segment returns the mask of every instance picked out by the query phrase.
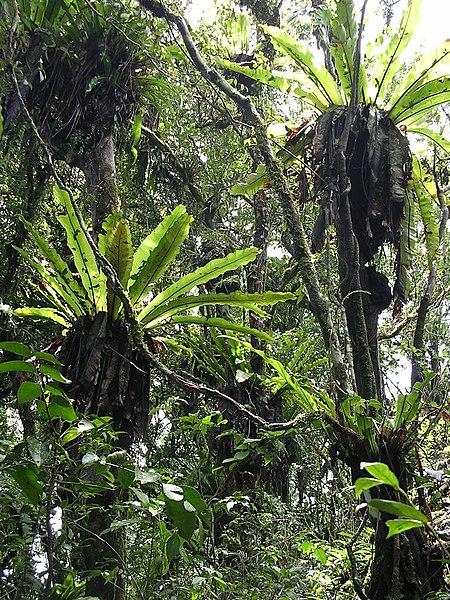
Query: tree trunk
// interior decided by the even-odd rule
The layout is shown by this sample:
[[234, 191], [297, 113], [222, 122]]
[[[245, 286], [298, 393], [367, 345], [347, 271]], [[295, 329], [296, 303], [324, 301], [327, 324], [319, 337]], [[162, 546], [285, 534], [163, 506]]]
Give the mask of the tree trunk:
[[91, 200], [91, 205], [92, 227], [98, 234], [101, 230], [101, 225], [105, 218], [114, 211], [120, 209], [120, 204], [117, 185], [116, 170], [114, 149], [113, 130], [103, 136], [91, 153], [78, 159], [79, 161], [78, 165], [82, 170], [86, 178], [87, 192]]
[[[64, 364], [64, 375], [71, 380], [66, 393], [74, 399], [77, 410], [86, 415], [111, 416], [114, 430], [120, 432], [117, 444], [121, 449], [129, 450], [135, 440], [142, 438], [146, 431], [149, 407], [149, 365], [131, 347], [126, 326], [119, 322], [111, 323], [106, 313], [99, 313], [93, 318], [87, 317], [80, 321], [65, 339], [61, 353], [61, 359]], [[123, 528], [105, 534], [101, 533], [109, 527], [114, 519], [121, 519], [121, 514], [114, 504], [123, 499], [116, 490], [108, 490], [86, 499], [86, 516], [78, 522], [80, 533], [77, 564], [85, 571], [97, 571], [96, 575], [87, 582], [87, 595], [97, 596], [105, 600], [123, 600], [125, 596], [125, 579], [123, 573], [125, 561], [125, 540]], [[86, 468], [83, 472], [89, 481], [98, 481], [98, 476]], [[116, 574], [111, 581], [105, 582], [105, 575], [116, 569]], [[79, 461], [79, 449], [75, 447], [74, 452]]]

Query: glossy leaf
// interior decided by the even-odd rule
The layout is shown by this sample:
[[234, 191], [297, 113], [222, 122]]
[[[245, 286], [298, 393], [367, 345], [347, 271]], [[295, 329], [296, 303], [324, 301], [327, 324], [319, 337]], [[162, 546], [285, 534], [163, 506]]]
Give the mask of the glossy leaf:
[[19, 360], [13, 360], [11, 361], [6, 361], [0, 364], [0, 373], [15, 372], [23, 372], [34, 373], [35, 371], [34, 365], [31, 363]]
[[399, 102], [401, 102], [405, 94], [409, 94], [420, 87], [427, 81], [444, 75], [448, 75], [450, 63], [450, 42], [446, 41], [441, 47], [433, 50], [424, 54], [414, 63], [412, 67], [398, 83], [389, 108], [390, 111], [394, 110]]
[[[71, 401], [66, 397], [52, 396], [48, 402], [47, 406], [48, 414], [50, 419], [54, 419], [58, 418], [64, 421], [71, 422], [76, 420], [77, 416], [73, 408]], [[64, 443], [70, 440], [64, 436]], [[75, 436], [70, 439], [73, 439], [78, 436]]]
[[262, 164], [259, 164], [255, 172], [248, 175], [243, 183], [238, 183], [234, 184], [230, 190], [231, 195], [244, 195], [251, 196], [263, 188], [268, 179], [266, 172], [266, 166]]
[[387, 537], [388, 539], [405, 531], [415, 528], [423, 527], [424, 523], [420, 520], [408, 519], [396, 519], [392, 520], [387, 520], [386, 524], [389, 530]]
[[15, 481], [23, 493], [34, 506], [37, 506], [42, 496], [43, 487], [39, 479], [40, 472], [37, 466], [31, 464], [28, 466], [18, 464], [5, 470]]
[[343, 99], [340, 91], [335, 81], [327, 69], [318, 62], [310, 50], [302, 47], [298, 44], [289, 36], [276, 27], [268, 26], [262, 27], [270, 36], [275, 48], [291, 58], [304, 73], [312, 84], [319, 99], [323, 98], [324, 103], [329, 106], [333, 105], [336, 106], [343, 104]]
[[415, 88], [409, 92], [404, 94], [402, 97], [389, 112], [389, 116], [394, 123], [419, 123], [435, 108], [450, 100], [450, 78], [449, 76], [425, 82], [421, 87]]
[[161, 222], [158, 226], [141, 244], [135, 253], [130, 276], [129, 292], [130, 300], [133, 305], [139, 303], [149, 291], [151, 285], [159, 279], [173, 259], [177, 256], [181, 245], [188, 233], [193, 217], [187, 214], [184, 206], [178, 206], [172, 213]]
[[[113, 267], [123, 288], [127, 288], [128, 283], [133, 261], [133, 250], [130, 231], [128, 224], [119, 212], [115, 212], [108, 216], [102, 225], [103, 234], [99, 235], [99, 239], [98, 246], [101, 253], [106, 257]], [[117, 319], [121, 306], [121, 301], [112, 291], [108, 290], [107, 297], [108, 312], [111, 316], [113, 321]]]
[[450, 156], [450, 141], [445, 138], [441, 135], [430, 129], [426, 127], [408, 127], [408, 132], [414, 133], [421, 136], [425, 137], [446, 152], [446, 154]]
[[[338, 0], [336, 3], [336, 14], [330, 23], [331, 42], [329, 46], [330, 52], [333, 58], [335, 68], [348, 104], [351, 97], [354, 74], [354, 61], [353, 61], [358, 33], [358, 26], [355, 19], [354, 12], [354, 4], [353, 0]], [[367, 78], [363, 63], [361, 63], [359, 78], [360, 88], [358, 95], [359, 101], [363, 98], [367, 98]]]
[[184, 276], [155, 296], [149, 304], [140, 314], [138, 318], [144, 324], [154, 320], [156, 314], [164, 312], [164, 306], [178, 298], [180, 296], [189, 293], [193, 288], [204, 284], [230, 271], [235, 270], [240, 266], [247, 264], [255, 259], [259, 252], [258, 248], [249, 248], [235, 251], [223, 258], [216, 259], [211, 261], [205, 265]]
[[0, 342], [0, 350], [1, 350], [21, 356], [25, 358], [29, 358], [33, 355], [31, 351], [26, 345], [19, 342], [10, 341]]
[[18, 404], [24, 404], [32, 401], [42, 396], [43, 391], [40, 385], [36, 383], [28, 381], [25, 381], [20, 384], [17, 393]]
[[363, 477], [359, 477], [355, 482], [355, 497], [358, 498], [362, 492], [378, 486], [383, 485], [383, 481], [378, 479]]
[[24, 307], [13, 310], [13, 314], [19, 317], [30, 318], [41, 320], [50, 320], [55, 322], [66, 327], [70, 327], [70, 323], [65, 316], [55, 309], [49, 308], [44, 308]]
[[396, 476], [389, 468], [386, 464], [379, 462], [361, 462], [360, 468], [367, 471], [375, 478], [379, 480], [383, 483], [392, 487], [396, 490], [400, 489], [398, 478]]
[[62, 383], [68, 384], [71, 381], [64, 377], [59, 370], [53, 366], [45, 364], [41, 364], [39, 368], [40, 373], [46, 376], [51, 378], [53, 380]]
[[257, 305], [264, 306], [295, 299], [294, 295], [290, 293], [276, 292], [267, 292], [263, 294], [248, 294], [241, 292], [237, 292], [229, 294], [204, 294], [183, 296], [153, 309], [151, 312], [147, 309], [143, 310], [138, 317], [142, 324], [149, 329], [154, 328], [167, 319], [184, 311], [201, 306], [224, 305], [237, 306], [251, 310], [261, 316], [267, 316]]
[[382, 512], [395, 515], [396, 516], [408, 519], [416, 520], [424, 524], [428, 523], [428, 518], [420, 511], [414, 507], [404, 503], [390, 500], [378, 499], [373, 499], [368, 504], [368, 506]]
[[233, 322], [226, 319], [188, 316], [172, 316], [172, 322], [178, 324], [195, 324], [207, 327], [215, 327], [221, 329], [239, 332], [257, 337], [270, 343], [273, 341], [273, 337], [262, 331]]
[[180, 486], [173, 484], [163, 484], [162, 488], [164, 496], [170, 500], [177, 501], [181, 501], [183, 498], [183, 490]]
[[373, 77], [377, 83], [378, 89], [374, 100], [376, 104], [377, 98], [384, 99], [386, 90], [391, 81], [393, 76], [399, 71], [402, 65], [401, 56], [411, 40], [420, 19], [420, 8], [422, 0], [409, 0], [408, 5], [403, 14], [399, 29], [389, 37], [388, 43], [377, 56]]
[[67, 238], [67, 243], [74, 259], [75, 266], [80, 277], [83, 286], [94, 308], [95, 312], [106, 310], [106, 279], [104, 274], [100, 271], [96, 261], [94, 253], [82, 229], [67, 192], [55, 186], [54, 193], [57, 201], [64, 211], [64, 214], [58, 216], [58, 220], [65, 229]]
[[84, 312], [92, 310], [92, 303], [87, 294], [86, 291], [74, 277], [68, 265], [61, 257], [57, 251], [49, 245], [46, 239], [41, 236], [31, 223], [22, 218], [21, 220], [40, 252], [41, 256], [47, 260], [50, 268], [42, 266], [42, 261], [35, 261], [26, 253], [20, 249], [16, 248], [19, 252], [41, 276], [47, 287], [50, 286], [56, 293], [63, 302], [67, 304], [71, 311], [77, 316], [81, 316]]

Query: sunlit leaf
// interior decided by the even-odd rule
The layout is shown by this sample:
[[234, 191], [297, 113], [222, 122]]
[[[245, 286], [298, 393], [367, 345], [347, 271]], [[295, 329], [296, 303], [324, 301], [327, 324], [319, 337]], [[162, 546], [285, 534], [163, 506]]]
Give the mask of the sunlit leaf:
[[360, 468], [366, 470], [375, 478], [379, 480], [383, 483], [392, 487], [396, 490], [400, 488], [398, 479], [396, 476], [389, 468], [386, 464], [379, 462], [361, 462]]
[[393, 520], [387, 520], [386, 524], [389, 530], [387, 537], [388, 539], [405, 531], [409, 530], [413, 528], [423, 527], [424, 523], [420, 520], [408, 519], [395, 519]]

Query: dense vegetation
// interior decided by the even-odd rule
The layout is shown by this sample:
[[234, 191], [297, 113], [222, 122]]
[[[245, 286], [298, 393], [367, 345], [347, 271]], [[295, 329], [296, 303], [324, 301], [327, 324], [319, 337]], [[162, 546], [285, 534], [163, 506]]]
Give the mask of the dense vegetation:
[[[449, 353], [447, 236], [450, 143], [446, 138], [450, 92], [450, 46], [415, 54], [408, 49], [420, 16], [421, 0], [390, 1], [317, 0], [279, 3], [272, 0], [217, 1], [208, 19], [199, 20], [195, 6], [146, 0], [5, 0], [0, 6], [1, 57], [0, 286], [0, 518], [0, 598], [11, 599], [332, 599], [409, 600], [450, 598], [448, 388], [446, 373]], [[368, 21], [379, 24], [377, 41], [367, 40]]]

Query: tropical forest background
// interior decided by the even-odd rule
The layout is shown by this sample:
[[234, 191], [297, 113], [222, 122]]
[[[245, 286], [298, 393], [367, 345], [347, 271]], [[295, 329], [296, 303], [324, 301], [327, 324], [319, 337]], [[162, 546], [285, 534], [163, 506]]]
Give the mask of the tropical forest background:
[[180, 0], [1, 0], [0, 5], [0, 257], [0, 598], [9, 599], [91, 600], [208, 599], [413, 600], [450, 598], [449, 299], [448, 238], [450, 43], [419, 45], [413, 38], [428, 3], [417, 0], [215, 0], [202, 20], [202, 6]]

